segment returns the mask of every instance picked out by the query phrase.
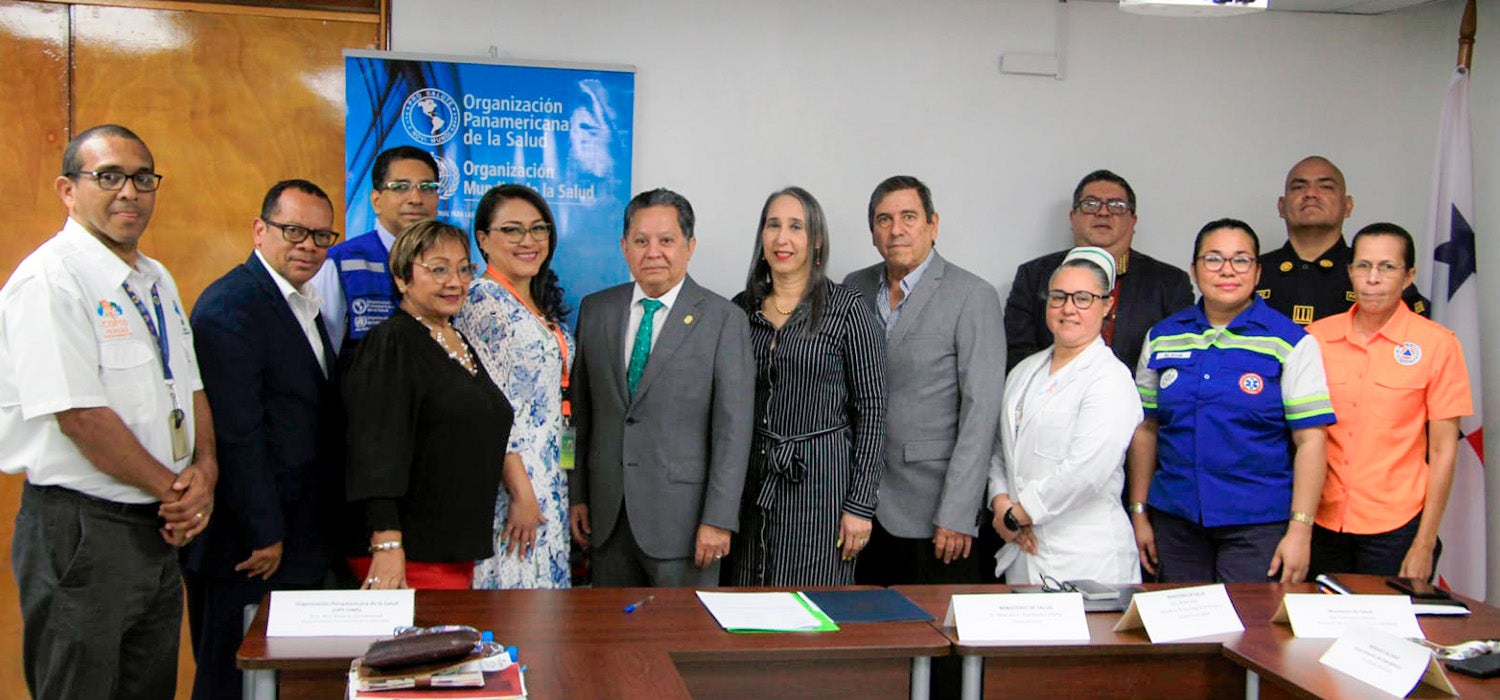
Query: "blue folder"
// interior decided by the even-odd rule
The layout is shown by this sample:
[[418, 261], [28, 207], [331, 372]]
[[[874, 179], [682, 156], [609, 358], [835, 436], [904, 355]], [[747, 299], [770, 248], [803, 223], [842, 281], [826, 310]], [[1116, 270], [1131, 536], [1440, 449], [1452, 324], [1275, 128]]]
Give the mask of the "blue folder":
[[837, 591], [804, 591], [803, 595], [819, 607], [836, 623], [911, 621], [928, 621], [934, 619], [931, 615], [902, 594], [892, 589], [877, 589], [871, 590]]

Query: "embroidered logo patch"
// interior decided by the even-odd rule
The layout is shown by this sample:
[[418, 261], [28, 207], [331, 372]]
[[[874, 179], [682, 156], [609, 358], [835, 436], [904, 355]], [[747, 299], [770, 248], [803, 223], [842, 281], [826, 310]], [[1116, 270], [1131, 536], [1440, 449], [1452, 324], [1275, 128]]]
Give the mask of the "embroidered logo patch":
[[1258, 395], [1264, 390], [1264, 381], [1262, 377], [1254, 372], [1243, 374], [1238, 381], [1239, 386], [1244, 393], [1251, 395]]
[[1394, 349], [1395, 360], [1400, 364], [1404, 366], [1410, 366], [1416, 364], [1421, 358], [1422, 351], [1419, 345], [1412, 342], [1405, 342]]
[[1160, 375], [1159, 382], [1160, 389], [1165, 389], [1174, 383], [1178, 376], [1178, 372], [1176, 368], [1169, 368]]
[[131, 332], [128, 319], [124, 318], [122, 308], [114, 302], [106, 299], [101, 299], [97, 304], [96, 313], [100, 318], [103, 339], [110, 340], [131, 337]]

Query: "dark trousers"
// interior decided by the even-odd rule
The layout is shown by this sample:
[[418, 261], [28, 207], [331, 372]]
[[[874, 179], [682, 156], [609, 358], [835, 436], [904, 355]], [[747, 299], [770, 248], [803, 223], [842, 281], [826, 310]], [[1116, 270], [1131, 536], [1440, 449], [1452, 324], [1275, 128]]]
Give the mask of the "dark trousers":
[[[1421, 517], [1421, 513], [1397, 529], [1383, 533], [1371, 534], [1340, 533], [1315, 525], [1312, 536], [1310, 577], [1322, 574], [1349, 573], [1394, 576], [1399, 574], [1401, 565], [1417, 534]], [[1435, 571], [1442, 549], [1440, 539], [1434, 549], [1433, 566]]]
[[622, 506], [618, 521], [607, 541], [594, 543], [591, 553], [591, 568], [594, 587], [663, 587], [678, 586], [711, 587], [718, 586], [720, 578], [720, 561], [701, 569], [694, 564], [693, 558], [661, 559], [651, 557], [642, 552], [633, 534], [626, 509]]
[[319, 588], [317, 584], [300, 585], [243, 578], [224, 578], [185, 574], [189, 626], [196, 665], [192, 696], [193, 700], [234, 700], [242, 697], [242, 672], [236, 667], [236, 654], [244, 636], [243, 614], [246, 606], [260, 603], [265, 594], [273, 590], [305, 590]]
[[158, 532], [157, 504], [127, 505], [97, 499], [60, 487], [25, 485], [13, 538], [12, 567], [18, 584], [23, 623], [23, 664], [28, 687], [35, 700], [98, 698], [157, 700], [174, 696], [183, 595], [176, 554]]
[[1266, 574], [1276, 549], [1287, 530], [1287, 522], [1250, 525], [1209, 527], [1153, 509], [1149, 517], [1153, 527], [1158, 558], [1158, 581], [1171, 583], [1240, 582], [1261, 583], [1274, 580]]

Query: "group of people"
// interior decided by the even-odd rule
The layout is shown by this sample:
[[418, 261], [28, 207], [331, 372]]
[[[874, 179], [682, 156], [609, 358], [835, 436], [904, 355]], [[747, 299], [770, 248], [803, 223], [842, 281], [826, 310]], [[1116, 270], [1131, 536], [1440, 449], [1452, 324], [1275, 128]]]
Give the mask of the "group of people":
[[1194, 240], [1189, 273], [1133, 250], [1136, 196], [1124, 178], [1103, 169], [1086, 175], [1071, 196], [1072, 247], [1020, 265], [1004, 307], [993, 285], [938, 255], [939, 218], [928, 186], [910, 175], [887, 178], [872, 191], [866, 220], [881, 261], [835, 282], [826, 275], [832, 243], [822, 205], [797, 186], [770, 193], [761, 209], [743, 292], [725, 300], [686, 274], [697, 242], [692, 204], [670, 189], [646, 190], [626, 205], [620, 248], [633, 280], [583, 298], [572, 334], [560, 279], [552, 270], [560, 233], [548, 202], [526, 185], [498, 185], [480, 199], [472, 233], [436, 220], [439, 169], [429, 152], [402, 146], [379, 154], [371, 173], [375, 230], [339, 243], [328, 194], [306, 179], [276, 182], [251, 225], [251, 255], [207, 288], [187, 315], [170, 272], [138, 250], [162, 180], [145, 142], [123, 126], [88, 128], [68, 144], [56, 188], [69, 213], [63, 229], [19, 265], [0, 293], [0, 469], [27, 474], [12, 553], [25, 625], [24, 666], [34, 698], [170, 696], [184, 583], [197, 668], [194, 697], [238, 697], [243, 610], [272, 589], [568, 587], [572, 545], [587, 548], [593, 586], [827, 585], [968, 582], [1140, 582], [1143, 570], [1166, 581], [1298, 581], [1319, 570], [1431, 576], [1459, 437], [1457, 420], [1472, 410], [1463, 353], [1452, 333], [1420, 315], [1412, 237], [1395, 224], [1370, 224], [1346, 244], [1341, 229], [1353, 206], [1338, 168], [1316, 156], [1294, 166], [1278, 203], [1290, 241], [1264, 256], [1249, 224], [1228, 218], [1207, 223]]

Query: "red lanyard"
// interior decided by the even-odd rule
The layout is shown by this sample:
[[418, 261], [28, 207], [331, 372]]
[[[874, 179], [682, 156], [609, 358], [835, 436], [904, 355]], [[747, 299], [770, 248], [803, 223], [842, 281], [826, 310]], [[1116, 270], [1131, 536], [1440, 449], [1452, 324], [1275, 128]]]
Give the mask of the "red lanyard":
[[485, 275], [502, 285], [519, 301], [552, 333], [559, 347], [562, 368], [561, 373], [561, 387], [564, 397], [561, 404], [562, 415], [566, 419], [571, 417], [571, 404], [566, 398], [570, 383], [570, 370], [568, 349], [565, 335], [558, 325], [547, 320], [541, 312], [523, 299], [513, 284], [507, 278], [495, 272], [494, 266], [487, 266]]

